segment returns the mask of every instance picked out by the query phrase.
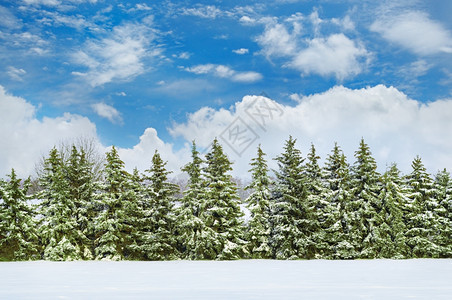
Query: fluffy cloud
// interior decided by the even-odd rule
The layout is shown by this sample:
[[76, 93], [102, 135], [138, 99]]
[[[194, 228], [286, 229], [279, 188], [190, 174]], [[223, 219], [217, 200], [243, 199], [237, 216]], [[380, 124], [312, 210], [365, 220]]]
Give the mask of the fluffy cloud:
[[218, 16], [222, 14], [222, 11], [216, 7], [212, 5], [198, 5], [197, 7], [193, 8], [183, 8], [182, 13], [184, 15], [188, 15], [195, 16], [208, 19], [214, 19]]
[[2, 142], [0, 149], [0, 171], [1, 177], [10, 172], [11, 168], [14, 168], [20, 176], [27, 176], [33, 174], [35, 165], [43, 155], [47, 155], [50, 148], [64, 141], [82, 137], [96, 137], [96, 126], [86, 118], [81, 116], [67, 113], [62, 116], [54, 118], [45, 117], [39, 121], [35, 116], [36, 112], [36, 108], [24, 99], [8, 94], [2, 86], [0, 86], [0, 121], [0, 139]]
[[83, 50], [79, 51], [73, 55], [74, 62], [87, 67], [88, 72], [73, 72], [73, 74], [84, 77], [93, 87], [102, 85], [115, 80], [129, 80], [144, 72], [144, 66], [143, 59], [147, 56], [155, 56], [161, 52], [157, 49], [151, 49], [151, 42], [155, 36], [149, 24], [138, 24], [130, 23], [114, 27], [109, 36], [102, 39], [91, 40], [86, 43]]
[[109, 105], [102, 102], [98, 103], [96, 103], [91, 105], [91, 106], [96, 113], [100, 116], [104, 118], [107, 118], [110, 122], [115, 123], [122, 123], [122, 117], [119, 111], [114, 108], [114, 107]]
[[443, 52], [448, 53], [452, 53], [452, 34], [438, 22], [429, 18], [427, 13], [419, 11], [406, 11], [399, 14], [382, 15], [371, 25], [370, 29], [375, 32], [380, 33], [382, 37], [415, 53], [421, 55], [429, 55]]
[[246, 54], [250, 51], [246, 48], [239, 48], [241, 49], [236, 49], [231, 51], [233, 52], [240, 55]]
[[323, 76], [333, 75], [340, 80], [359, 74], [362, 70], [363, 62], [362, 58], [367, 58], [368, 53], [362, 45], [356, 43], [342, 34], [334, 34], [326, 38], [314, 38], [308, 42], [308, 47], [298, 52], [293, 59], [288, 65], [306, 74], [314, 73]]
[[227, 66], [223, 65], [209, 64], [205, 64], [203, 65], [199, 65], [185, 68], [186, 71], [196, 74], [209, 74], [209, 73], [221, 78], [226, 78], [238, 82], [253, 82], [258, 81], [262, 79], [262, 75], [260, 73], [252, 71], [239, 72], [232, 69]]
[[[452, 140], [446, 138], [452, 130], [452, 100], [440, 100], [426, 104], [410, 99], [394, 87], [378, 86], [355, 90], [337, 86], [323, 93], [307, 96], [296, 96], [299, 103], [294, 106], [284, 106], [262, 96], [246, 96], [230, 110], [203, 108], [189, 116], [186, 123], [176, 124], [171, 128], [171, 134], [176, 137], [180, 136], [188, 140], [196, 139], [200, 147], [207, 147], [214, 137], [218, 137], [223, 144], [231, 159], [235, 161], [235, 175], [246, 176], [250, 160], [255, 154], [256, 147], [260, 142], [268, 156], [270, 166], [276, 168], [275, 162], [270, 159], [280, 154], [285, 140], [291, 135], [298, 139], [298, 147], [306, 154], [312, 141], [323, 159], [331, 150], [336, 141], [347, 154], [350, 163], [354, 162], [353, 156], [362, 136], [369, 145], [380, 166], [380, 171], [384, 171], [386, 165], [396, 161], [404, 172], [409, 172], [412, 159], [419, 154], [431, 172], [435, 172], [441, 168], [452, 169], [452, 159], [450, 155], [452, 148]], [[238, 134], [244, 135], [238, 140]]]
[[320, 26], [326, 21], [319, 18], [317, 13], [313, 12], [308, 19], [312, 24], [315, 38], [303, 38], [302, 22], [306, 19], [298, 13], [285, 21], [293, 28], [290, 32], [286, 23], [279, 23], [269, 19], [264, 31], [256, 40], [262, 48], [261, 53], [269, 59], [273, 57], [278, 58], [283, 58], [285, 61], [284, 66], [299, 70], [303, 74], [317, 74], [323, 76], [333, 76], [340, 80], [352, 77], [362, 72], [369, 60], [370, 54], [362, 44], [349, 38], [342, 33], [331, 34], [325, 37], [320, 36]]
[[140, 142], [132, 148], [119, 148], [118, 152], [126, 167], [131, 172], [135, 168], [142, 172], [145, 170], [150, 168], [152, 161], [152, 157], [157, 150], [160, 154], [162, 159], [168, 162], [167, 169], [173, 172], [177, 175], [181, 173], [180, 168], [190, 160], [190, 154], [188, 145], [180, 151], [175, 151], [172, 145], [164, 142], [158, 136], [157, 131], [153, 128], [147, 128], [140, 138]]

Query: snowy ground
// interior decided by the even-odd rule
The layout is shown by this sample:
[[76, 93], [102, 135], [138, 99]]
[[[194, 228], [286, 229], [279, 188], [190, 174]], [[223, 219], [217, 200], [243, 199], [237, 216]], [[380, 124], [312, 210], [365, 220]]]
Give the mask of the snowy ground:
[[244, 260], [224, 262], [191, 262], [187, 261], [157, 262], [24, 262], [0, 263], [0, 299], [407, 299], [452, 299], [452, 260], [397, 260], [323, 261], [325, 260], [297, 261]]

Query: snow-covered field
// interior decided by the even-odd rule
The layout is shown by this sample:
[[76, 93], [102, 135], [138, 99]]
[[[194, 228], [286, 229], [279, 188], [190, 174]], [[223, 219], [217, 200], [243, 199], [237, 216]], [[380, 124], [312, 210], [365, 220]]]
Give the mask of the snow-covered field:
[[214, 262], [210, 261], [134, 262], [16, 262], [0, 263], [0, 299], [408, 299], [452, 299], [452, 260], [429, 260], [378, 260], [332, 261], [319, 260], [305, 261], [286, 261], [252, 260]]

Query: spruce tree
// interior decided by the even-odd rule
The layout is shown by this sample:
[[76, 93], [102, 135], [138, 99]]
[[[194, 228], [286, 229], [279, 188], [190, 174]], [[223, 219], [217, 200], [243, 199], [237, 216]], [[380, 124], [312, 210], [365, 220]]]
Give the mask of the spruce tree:
[[0, 248], [0, 260], [33, 260], [40, 259], [38, 234], [36, 228], [36, 223], [33, 217], [34, 213], [31, 206], [27, 203], [31, 198], [27, 195], [30, 185], [30, 178], [24, 181], [16, 177], [15, 169], [12, 169], [7, 182], [0, 181]]
[[307, 212], [306, 197], [307, 199], [306, 179], [303, 173], [303, 159], [300, 151], [295, 146], [296, 140], [290, 136], [286, 142], [284, 148], [284, 152], [275, 159], [278, 163], [279, 170], [275, 171], [276, 177], [276, 185], [273, 193], [271, 205], [272, 209], [270, 218], [271, 230], [270, 244], [272, 248], [273, 257], [277, 259], [297, 259], [309, 257], [308, 249], [311, 244], [309, 239], [309, 235], [306, 231]]
[[168, 176], [171, 172], [166, 170], [165, 165], [167, 164], [162, 159], [159, 153], [156, 151], [152, 159], [152, 164], [150, 169], [144, 171], [149, 175], [144, 175], [143, 178], [145, 184], [143, 192], [144, 198], [142, 203], [143, 207], [141, 208], [144, 213], [140, 229], [136, 248], [147, 260], [169, 260], [178, 258], [176, 239], [174, 235], [175, 229], [174, 196], [178, 191], [178, 186], [168, 182]]
[[58, 151], [53, 147], [44, 163], [44, 171], [39, 178], [42, 189], [37, 195], [37, 198], [41, 200], [40, 207], [40, 212], [42, 216], [40, 229], [40, 234], [44, 248], [43, 259], [54, 260], [78, 260], [83, 258], [83, 250], [80, 246], [79, 242], [82, 238], [83, 234], [79, 229], [75, 215], [77, 209], [70, 195], [70, 189], [65, 170], [64, 163]]
[[187, 188], [184, 192], [180, 207], [177, 210], [177, 231], [179, 248], [181, 253], [181, 258], [193, 260], [203, 259], [207, 259], [211, 256], [208, 250], [212, 247], [204, 243], [209, 240], [204, 237], [215, 236], [215, 232], [211, 228], [206, 226], [202, 217], [206, 207], [205, 190], [204, 181], [202, 175], [202, 166], [203, 160], [196, 148], [195, 142], [193, 140], [191, 153], [192, 161], [184, 166], [181, 170], [188, 174], [189, 178]]
[[326, 243], [329, 246], [323, 250], [323, 257], [330, 259], [350, 259], [357, 256], [354, 246], [349, 242], [348, 237], [350, 232], [346, 209], [351, 198], [350, 183], [350, 176], [349, 167], [345, 155], [336, 142], [333, 149], [327, 157], [323, 171], [323, 179], [325, 183], [324, 200], [327, 203], [323, 210], [323, 215], [321, 224], [322, 232], [322, 244]]
[[271, 258], [272, 253], [269, 244], [270, 228], [269, 224], [270, 202], [271, 193], [270, 186], [272, 183], [268, 174], [268, 168], [264, 153], [259, 145], [257, 152], [257, 157], [252, 159], [250, 164], [252, 167], [250, 170], [252, 178], [252, 182], [245, 188], [252, 191], [248, 198], [246, 200], [247, 206], [251, 214], [250, 218], [247, 225], [246, 235], [246, 239], [248, 242], [248, 251], [252, 258], [261, 258], [259, 259]]
[[433, 212], [438, 206], [436, 198], [433, 180], [427, 172], [421, 159], [418, 155], [412, 162], [412, 172], [405, 177], [406, 185], [406, 191], [408, 199], [405, 209], [406, 209], [405, 222], [407, 225], [406, 239], [411, 251], [412, 258], [426, 258], [439, 257], [441, 250], [439, 246], [434, 243], [439, 229], [439, 225]]
[[124, 168], [124, 163], [120, 158], [116, 148], [112, 147], [111, 151], [107, 152], [103, 179], [98, 185], [97, 197], [98, 205], [102, 209], [97, 216], [95, 222], [96, 237], [95, 244], [95, 258], [99, 260], [121, 260], [128, 257], [136, 222], [134, 210], [136, 210], [137, 204], [137, 199], [132, 187], [130, 178], [131, 176]]
[[214, 139], [211, 150], [206, 156], [206, 165], [204, 169], [205, 183], [205, 206], [202, 210], [201, 218], [204, 222], [211, 230], [205, 232], [203, 239], [204, 248], [206, 258], [222, 260], [238, 259], [244, 256], [246, 252], [243, 236], [244, 231], [242, 217], [244, 215], [240, 209], [238, 196], [236, 187], [232, 180], [232, 176], [228, 174], [232, 169], [232, 164], [227, 157], [217, 139]]
[[375, 258], [378, 254], [378, 248], [376, 238], [376, 233], [380, 224], [377, 216], [381, 209], [381, 202], [378, 197], [380, 188], [379, 183], [379, 175], [376, 162], [372, 155], [368, 145], [361, 138], [359, 148], [355, 153], [355, 163], [352, 169], [352, 176], [351, 183], [353, 188], [352, 192], [353, 196], [347, 209], [349, 226], [349, 238], [357, 253], [362, 258]]
[[394, 163], [384, 174], [382, 177], [382, 186], [379, 197], [381, 202], [382, 208], [378, 216], [380, 225], [378, 229], [375, 233], [376, 247], [378, 255], [376, 256], [379, 258], [386, 258], [399, 259], [407, 257], [408, 251], [405, 238], [406, 226], [404, 222], [403, 207], [406, 202], [406, 197], [403, 192], [403, 185], [399, 170]]
[[452, 180], [448, 171], [445, 169], [439, 172], [438, 172], [435, 178], [435, 196], [437, 199], [438, 205], [434, 212], [435, 215], [438, 222], [438, 230], [435, 235], [435, 242], [440, 248], [440, 252], [439, 256], [442, 258], [452, 258]]

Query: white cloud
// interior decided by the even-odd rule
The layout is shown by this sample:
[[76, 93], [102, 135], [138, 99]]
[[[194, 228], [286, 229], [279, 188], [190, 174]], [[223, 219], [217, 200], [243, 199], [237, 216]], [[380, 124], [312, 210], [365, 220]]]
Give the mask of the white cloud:
[[261, 74], [257, 72], [252, 71], [248, 71], [242, 72], [236, 71], [227, 66], [223, 65], [209, 64], [205, 64], [203, 65], [199, 65], [185, 68], [186, 71], [189, 72], [200, 75], [201, 74], [212, 74], [215, 76], [222, 78], [226, 78], [232, 80], [232, 81], [248, 83], [259, 81], [263, 78]]
[[366, 60], [369, 54], [363, 46], [356, 43], [342, 34], [334, 34], [326, 38], [315, 38], [309, 41], [308, 47], [298, 52], [288, 66], [292, 67], [306, 74], [314, 73], [323, 76], [328, 76], [333, 75], [340, 80], [359, 74], [362, 70], [363, 66], [363, 58]]
[[152, 157], [157, 149], [163, 160], [168, 162], [166, 167], [176, 175], [181, 173], [180, 168], [190, 160], [190, 153], [188, 145], [179, 151], [175, 151], [172, 145], [164, 142], [158, 136], [157, 131], [153, 128], [147, 128], [140, 138], [140, 142], [132, 148], [118, 148], [118, 152], [121, 158], [124, 162], [128, 171], [131, 172], [135, 167], [142, 172], [145, 170], [150, 168], [152, 161]]
[[379, 16], [375, 22], [371, 25], [370, 29], [375, 32], [380, 33], [383, 37], [389, 41], [399, 45], [419, 55], [428, 55], [440, 53], [452, 53], [452, 35], [442, 24], [429, 18], [427, 13], [419, 11], [407, 11], [397, 14], [386, 14]]
[[10, 78], [17, 81], [23, 81], [22, 75], [23, 77], [27, 72], [23, 69], [22, 68], [18, 69], [12, 66], [9, 66], [7, 69], [7, 73]]
[[75, 63], [88, 67], [88, 72], [81, 72], [77, 71], [72, 73], [86, 79], [93, 87], [102, 85], [115, 80], [129, 80], [145, 72], [143, 60], [146, 56], [156, 56], [161, 52], [157, 49], [151, 49], [151, 43], [155, 35], [149, 24], [136, 24], [130, 23], [114, 27], [109, 36], [99, 40], [90, 40], [84, 45], [84, 49], [73, 54], [73, 58]]
[[102, 102], [98, 103], [96, 103], [91, 105], [92, 109], [100, 116], [104, 118], [107, 118], [110, 122], [115, 123], [122, 123], [122, 117], [119, 111], [114, 108], [114, 107], [109, 105]]
[[361, 73], [367, 64], [371, 55], [362, 44], [349, 38], [342, 33], [334, 34], [324, 37], [320, 36], [320, 25], [326, 21], [319, 18], [317, 12], [313, 12], [308, 19], [313, 23], [315, 38], [303, 38], [302, 24], [299, 21], [306, 19], [300, 15], [295, 15], [285, 20], [290, 23], [293, 28], [291, 32], [285, 24], [277, 23], [271, 20], [268, 22], [264, 31], [256, 40], [262, 48], [261, 53], [269, 59], [273, 57], [284, 59], [286, 62], [282, 65], [301, 71], [303, 75], [310, 74], [316, 74], [327, 77], [334, 76], [339, 80], [343, 80]]
[[81, 116], [65, 113], [63, 116], [52, 118], [45, 117], [40, 120], [36, 118], [36, 107], [29, 103], [25, 99], [8, 94], [2, 86], [0, 86], [0, 121], [0, 139], [2, 142], [0, 149], [0, 177], [2, 177], [10, 172], [11, 168], [15, 169], [22, 178], [33, 174], [35, 165], [43, 155], [47, 155], [49, 150], [60, 142], [81, 137], [96, 137], [96, 126], [86, 118]]
[[231, 51], [233, 52], [240, 55], [247, 54], [249, 51], [249, 49], [245, 48], [239, 48], [241, 49], [236, 49]]
[[222, 11], [215, 6], [213, 5], [199, 5], [195, 8], [183, 8], [182, 13], [184, 15], [188, 15], [195, 16], [203, 18], [212, 19], [214, 19], [222, 14]]
[[[188, 116], [187, 122], [173, 125], [169, 132], [175, 137], [182, 137], [188, 141], [195, 139], [201, 147], [207, 147], [214, 137], [221, 137], [238, 116], [259, 137], [239, 156], [222, 140], [229, 157], [236, 162], [234, 173], [239, 176], [246, 176], [250, 159], [255, 156], [255, 148], [260, 143], [267, 154], [271, 167], [277, 167], [271, 159], [280, 154], [285, 140], [291, 135], [298, 139], [298, 147], [306, 154], [312, 141], [323, 158], [330, 153], [335, 141], [343, 148], [351, 164], [354, 162], [354, 154], [362, 136], [370, 146], [374, 156], [377, 160], [381, 171], [384, 171], [386, 165], [396, 161], [405, 173], [409, 172], [412, 159], [419, 154], [428, 168], [433, 173], [442, 168], [452, 169], [452, 159], [450, 155], [452, 148], [452, 140], [447, 138], [452, 130], [452, 99], [440, 100], [426, 104], [410, 99], [396, 88], [379, 85], [378, 86], [355, 90], [337, 86], [323, 93], [306, 96], [297, 95], [296, 100], [300, 102], [294, 106], [277, 105], [275, 101], [259, 96], [246, 96], [230, 110], [221, 109], [217, 110], [205, 107]], [[265, 109], [265, 104], [271, 108], [279, 107], [282, 111]], [[261, 118], [257, 113], [253, 115], [253, 111], [267, 116]], [[260, 104], [260, 111], [252, 109]], [[242, 126], [239, 131], [247, 128]], [[260, 124], [264, 119], [265, 125]]]
[[23, 24], [22, 23], [14, 14], [9, 11], [6, 7], [0, 6], [0, 26], [3, 26], [9, 29], [16, 29], [21, 28]]

